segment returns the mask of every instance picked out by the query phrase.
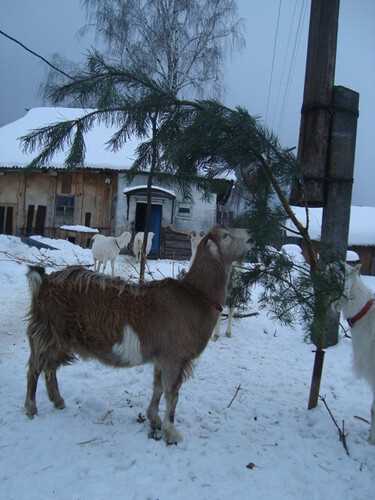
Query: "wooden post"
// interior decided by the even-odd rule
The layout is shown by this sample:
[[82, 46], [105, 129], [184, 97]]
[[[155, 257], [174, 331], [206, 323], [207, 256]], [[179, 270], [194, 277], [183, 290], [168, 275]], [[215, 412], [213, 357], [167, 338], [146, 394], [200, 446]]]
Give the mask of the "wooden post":
[[311, 7], [304, 91], [300, 128], [298, 152], [298, 159], [301, 166], [304, 182], [304, 193], [300, 186], [294, 185], [290, 199], [292, 204], [302, 204], [306, 201], [309, 206], [324, 206], [325, 201], [324, 180], [326, 175], [331, 121], [331, 108], [335, 71], [337, 38], [339, 7], [339, 0], [311, 0]]

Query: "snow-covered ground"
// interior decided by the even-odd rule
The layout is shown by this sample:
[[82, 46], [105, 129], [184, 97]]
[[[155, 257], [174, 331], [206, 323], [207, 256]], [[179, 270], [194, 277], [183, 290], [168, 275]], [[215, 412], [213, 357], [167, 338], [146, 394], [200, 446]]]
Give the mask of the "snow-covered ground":
[[[95, 362], [80, 362], [59, 371], [60, 388], [67, 405], [65, 410], [55, 410], [48, 400], [42, 379], [38, 389], [39, 415], [31, 421], [23, 414], [26, 365], [28, 354], [24, 320], [29, 302], [24, 265], [10, 261], [10, 255], [18, 256], [19, 260], [38, 261], [47, 264], [92, 263], [90, 252], [64, 241], [41, 239], [59, 250], [38, 250], [25, 246], [16, 238], [0, 236], [0, 264], [0, 401], [0, 498], [6, 500], [125, 500], [232, 499], [280, 500], [321, 499], [369, 500], [374, 498], [375, 448], [367, 443], [368, 425], [354, 416], [369, 418], [370, 390], [363, 382], [355, 380], [352, 374], [350, 338], [342, 338], [338, 346], [327, 351], [321, 391], [339, 423], [344, 419], [350, 456], [346, 455], [330, 417], [322, 405], [310, 412], [306, 408], [313, 359], [312, 346], [303, 342], [303, 332], [283, 328], [271, 321], [265, 314], [235, 321], [233, 339], [221, 338], [217, 343], [211, 342], [197, 363], [194, 375], [183, 387], [177, 409], [177, 425], [185, 440], [177, 446], [168, 447], [147, 437], [147, 423], [137, 423], [138, 413], [144, 414], [150, 397], [152, 374], [151, 366], [120, 370], [105, 367]], [[148, 264], [155, 278], [176, 274], [182, 264], [169, 261], [152, 261]], [[116, 270], [121, 275], [135, 274], [130, 259], [120, 256]], [[374, 279], [366, 278], [367, 285], [374, 286]], [[239, 385], [238, 395], [227, 408]]]

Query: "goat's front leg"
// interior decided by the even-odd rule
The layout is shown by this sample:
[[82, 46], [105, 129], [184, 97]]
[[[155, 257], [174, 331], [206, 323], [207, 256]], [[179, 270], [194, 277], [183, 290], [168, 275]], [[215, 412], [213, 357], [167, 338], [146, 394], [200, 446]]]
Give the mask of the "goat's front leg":
[[160, 368], [154, 365], [154, 371], [153, 392], [152, 396], [151, 401], [147, 410], [147, 416], [149, 420], [151, 429], [149, 436], [150, 437], [157, 440], [161, 438], [161, 434], [160, 433], [162, 425], [161, 420], [159, 416], [159, 406], [161, 397], [163, 392], [162, 383], [162, 377]]
[[176, 429], [174, 423], [176, 406], [178, 401], [179, 391], [182, 381], [183, 372], [182, 367], [173, 366], [173, 367], [162, 369], [162, 383], [164, 391], [166, 403], [166, 408], [164, 418], [162, 424], [162, 429], [163, 437], [167, 445], [176, 444], [183, 439], [181, 434]]
[[114, 276], [114, 267], [115, 261], [113, 259], [109, 262], [111, 262], [111, 273], [113, 279]]
[[374, 387], [373, 401], [371, 409], [371, 423], [370, 432], [369, 441], [371, 444], [375, 445], [375, 389]]
[[216, 325], [215, 324], [214, 332], [212, 336], [212, 340], [215, 341], [216, 341], [219, 339], [220, 335], [220, 330], [221, 318], [221, 314], [219, 314]]

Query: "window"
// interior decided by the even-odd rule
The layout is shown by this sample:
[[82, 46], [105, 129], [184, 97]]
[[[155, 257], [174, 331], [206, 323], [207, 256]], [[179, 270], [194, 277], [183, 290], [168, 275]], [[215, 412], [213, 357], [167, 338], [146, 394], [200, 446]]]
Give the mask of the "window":
[[187, 204], [180, 204], [178, 207], [177, 217], [185, 219], [190, 219], [191, 217], [191, 206]]
[[90, 212], [86, 212], [85, 215], [85, 226], [90, 227], [91, 221], [91, 214]]
[[27, 218], [26, 231], [26, 235], [30, 235], [32, 233], [33, 229], [34, 212], [35, 208], [34, 205], [29, 205], [28, 207]]
[[46, 206], [44, 206], [38, 205], [36, 216], [35, 229], [35, 233], [39, 235], [44, 235], [45, 228], [46, 212]]
[[14, 207], [12, 206], [6, 206], [2, 205], [4, 206], [0, 206], [0, 234], [13, 234], [14, 211]]
[[71, 224], [75, 223], [74, 222], [74, 196], [56, 196], [55, 215], [55, 225]]

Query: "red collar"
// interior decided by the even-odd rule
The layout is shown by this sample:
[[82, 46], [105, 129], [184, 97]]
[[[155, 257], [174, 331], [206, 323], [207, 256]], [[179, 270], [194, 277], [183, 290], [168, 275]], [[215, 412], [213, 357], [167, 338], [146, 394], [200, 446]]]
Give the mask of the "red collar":
[[347, 319], [348, 325], [352, 328], [355, 324], [357, 322], [366, 315], [374, 303], [375, 299], [370, 299], [357, 314], [352, 317]]

